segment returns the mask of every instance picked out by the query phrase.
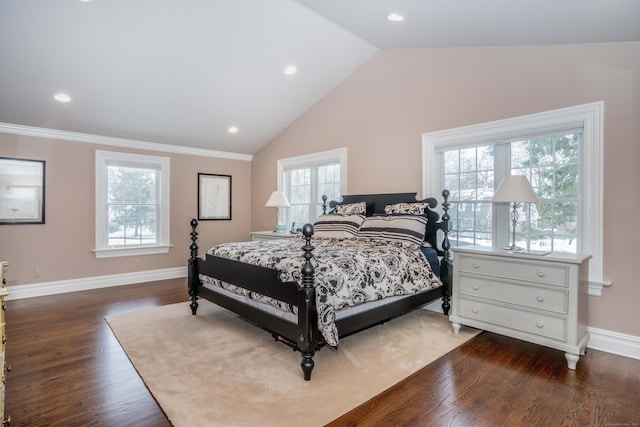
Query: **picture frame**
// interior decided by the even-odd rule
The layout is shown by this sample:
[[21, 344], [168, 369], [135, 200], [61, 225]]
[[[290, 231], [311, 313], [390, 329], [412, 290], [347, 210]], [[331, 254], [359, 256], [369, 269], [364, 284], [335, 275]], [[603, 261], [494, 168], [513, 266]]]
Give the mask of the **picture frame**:
[[45, 224], [45, 192], [46, 162], [42, 160], [35, 160], [18, 158], [0, 157], [0, 224]]
[[232, 179], [231, 175], [226, 175], [203, 173], [198, 173], [198, 220], [232, 220]]

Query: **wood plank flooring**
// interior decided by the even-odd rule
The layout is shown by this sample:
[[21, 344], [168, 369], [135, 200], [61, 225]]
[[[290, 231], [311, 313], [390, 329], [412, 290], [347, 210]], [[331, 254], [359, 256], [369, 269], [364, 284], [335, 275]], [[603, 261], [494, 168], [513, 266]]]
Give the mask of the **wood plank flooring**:
[[[590, 349], [581, 359], [575, 372], [568, 370], [562, 352], [489, 333], [481, 335], [330, 424], [338, 426], [640, 426], [640, 361]], [[7, 301], [7, 360], [12, 370], [7, 373], [5, 413], [12, 416], [11, 426], [170, 426], [169, 422], [142, 382], [104, 320], [105, 315], [187, 300], [186, 279], [179, 279], [20, 300]]]

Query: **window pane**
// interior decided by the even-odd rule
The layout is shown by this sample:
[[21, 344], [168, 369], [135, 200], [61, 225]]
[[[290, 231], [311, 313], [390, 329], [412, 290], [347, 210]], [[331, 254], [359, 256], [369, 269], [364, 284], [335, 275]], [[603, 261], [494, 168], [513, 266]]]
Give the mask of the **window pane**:
[[452, 151], [448, 151], [444, 153], [444, 166], [447, 173], [459, 173], [459, 150], [454, 150]]
[[554, 178], [556, 197], [577, 197], [578, 193], [578, 165], [567, 165], [558, 167], [554, 172]]
[[449, 174], [445, 173], [445, 188], [450, 191], [450, 200], [461, 200], [460, 192], [459, 179], [459, 174]]
[[459, 150], [459, 167], [461, 172], [470, 171], [475, 171], [477, 166], [476, 161], [476, 147], [471, 148]]

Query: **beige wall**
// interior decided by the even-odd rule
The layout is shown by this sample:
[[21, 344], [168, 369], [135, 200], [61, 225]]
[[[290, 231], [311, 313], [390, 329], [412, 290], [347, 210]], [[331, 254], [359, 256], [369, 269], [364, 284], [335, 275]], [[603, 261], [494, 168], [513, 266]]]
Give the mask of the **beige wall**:
[[640, 336], [640, 317], [637, 312], [640, 301], [640, 269], [635, 250], [639, 238], [637, 214], [640, 210], [640, 198], [636, 187], [640, 180], [640, 42], [574, 45], [485, 48], [418, 49], [382, 50], [254, 156], [252, 164], [252, 229], [268, 229], [273, 227], [274, 217], [264, 203], [276, 185], [276, 159], [342, 147], [348, 147], [348, 193], [415, 191], [421, 194], [421, 133], [447, 129], [603, 100], [605, 104], [604, 149], [605, 234], [604, 279], [613, 282], [613, 287], [605, 288], [601, 297], [589, 297], [589, 326]]
[[[248, 240], [250, 229], [250, 200], [251, 162], [146, 151], [127, 150], [117, 147], [22, 136], [0, 133], [0, 156], [46, 160], [46, 223], [42, 225], [0, 225], [0, 259], [10, 261], [7, 277], [9, 286], [29, 284], [176, 267], [186, 267], [189, 250], [190, 219], [197, 216], [197, 172], [232, 175], [232, 221], [202, 221], [199, 226], [201, 247], [208, 249], [212, 244], [234, 240]], [[171, 157], [171, 232], [170, 241], [173, 246], [168, 254], [96, 259], [93, 253], [95, 236], [95, 150], [124, 151]], [[33, 273], [39, 269], [39, 276]]]

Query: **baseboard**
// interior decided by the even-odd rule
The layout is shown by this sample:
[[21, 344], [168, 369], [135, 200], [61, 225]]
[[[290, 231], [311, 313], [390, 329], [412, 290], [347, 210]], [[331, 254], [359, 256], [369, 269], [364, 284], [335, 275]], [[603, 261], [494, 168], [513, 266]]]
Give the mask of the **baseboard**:
[[9, 287], [9, 294], [7, 300], [28, 298], [101, 288], [126, 285], [161, 280], [185, 277], [187, 276], [187, 271], [186, 267], [170, 268], [102, 276], [88, 277], [82, 278], [22, 285]]
[[588, 327], [588, 331], [590, 335], [590, 339], [587, 347], [590, 348], [627, 357], [640, 360], [640, 337], [591, 327]]
[[[587, 327], [590, 337], [587, 347], [593, 349], [623, 356], [640, 360], [640, 337], [591, 327]], [[440, 299], [427, 305], [423, 308], [438, 313], [443, 313]]]

